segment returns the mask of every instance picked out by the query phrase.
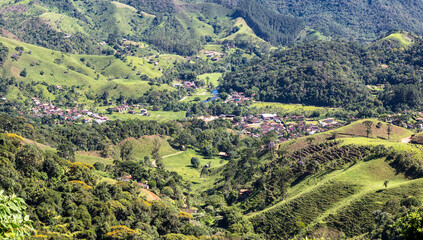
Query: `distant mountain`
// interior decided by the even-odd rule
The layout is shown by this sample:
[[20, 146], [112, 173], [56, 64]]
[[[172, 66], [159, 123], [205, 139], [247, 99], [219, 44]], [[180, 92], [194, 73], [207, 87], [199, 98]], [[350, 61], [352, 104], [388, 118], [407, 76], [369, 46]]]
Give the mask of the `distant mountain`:
[[354, 1], [344, 0], [304, 0], [300, 1], [294, 0], [258, 0], [262, 5], [267, 6], [278, 11], [284, 15], [290, 15], [301, 18], [305, 21], [306, 25], [323, 33], [324, 35], [350, 39], [356, 39], [364, 41], [375, 40], [379, 35], [391, 30], [403, 30], [419, 34], [423, 34], [423, 2], [415, 0], [358, 0]]

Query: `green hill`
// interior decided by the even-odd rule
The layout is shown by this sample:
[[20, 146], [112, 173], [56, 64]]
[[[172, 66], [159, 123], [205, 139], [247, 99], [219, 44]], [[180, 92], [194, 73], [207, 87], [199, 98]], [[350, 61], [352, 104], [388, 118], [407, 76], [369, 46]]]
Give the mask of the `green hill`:
[[[389, 141], [387, 135], [387, 124], [374, 120], [361, 120], [335, 130], [297, 139], [281, 144], [276, 156], [272, 156], [271, 150], [264, 149], [250, 157], [251, 152], [237, 161], [228, 163], [220, 174], [230, 181], [222, 185], [217, 184], [216, 189], [225, 189], [228, 184], [233, 184], [234, 189], [249, 189], [250, 193], [247, 197], [238, 199], [238, 206], [242, 209], [253, 226], [256, 233], [268, 239], [280, 238], [284, 239], [299, 238], [306, 236], [323, 237], [332, 239], [347, 238], [371, 233], [374, 222], [374, 212], [379, 210], [387, 212], [393, 216], [400, 216], [396, 210], [412, 199], [423, 200], [423, 190], [419, 190], [423, 185], [423, 172], [420, 166], [423, 150], [420, 146], [402, 142], [402, 138], [411, 136], [412, 132], [396, 126], [392, 126]], [[373, 123], [371, 137], [366, 139], [366, 121]]]
[[[387, 123], [382, 122], [378, 125], [380, 121], [373, 119], [367, 119], [356, 121], [343, 127], [333, 130], [321, 133], [315, 134], [311, 136], [313, 140], [313, 144], [321, 143], [333, 138], [339, 139], [353, 143], [377, 145], [378, 144], [388, 144], [390, 143], [395, 144], [401, 142], [401, 138], [409, 137], [414, 133], [404, 128], [393, 125], [391, 127], [390, 141], [388, 141], [388, 133], [387, 129], [388, 127]], [[309, 145], [309, 141], [306, 136], [302, 138], [298, 138], [281, 144], [280, 148], [288, 151], [293, 152]], [[370, 138], [366, 138], [367, 135], [366, 130], [366, 126], [362, 123], [365, 121], [370, 121], [372, 122]]]
[[357, 39], [363, 41], [375, 40], [382, 34], [392, 30], [403, 30], [419, 34], [423, 33], [422, 23], [423, 19], [420, 13], [423, 8], [423, 4], [419, 1], [415, 1], [411, 2], [402, 0], [376, 1], [359, 0], [357, 1], [331, 1], [309, 0], [301, 1], [287, 0], [289, 1], [273, 0], [267, 1], [259, 0], [260, 3], [283, 14], [288, 14], [294, 16], [300, 17], [305, 21], [307, 26], [317, 30], [327, 36], [334, 36], [349, 39]]
[[[383, 208], [391, 201], [407, 199], [411, 196], [423, 200], [423, 179], [409, 180], [402, 174], [398, 174], [383, 158], [359, 163], [351, 167], [339, 170], [326, 174], [322, 174], [304, 179], [301, 183], [289, 189], [286, 198], [281, 202], [263, 211], [249, 216], [257, 231], [264, 234], [270, 238], [277, 236], [304, 235], [321, 235], [318, 237], [329, 237], [324, 235], [330, 233], [334, 237], [342, 232], [348, 237], [362, 235], [373, 222], [372, 212]], [[389, 180], [388, 187], [384, 187], [384, 180]], [[304, 225], [298, 225], [299, 221]]]
[[[121, 94], [130, 97], [138, 97], [150, 89], [154, 91], [166, 89], [172, 91], [175, 89], [167, 85], [155, 86], [157, 85], [149, 85], [148, 82], [140, 79], [144, 74], [147, 78], [156, 78], [162, 76], [162, 73], [157, 66], [144, 59], [135, 57], [129, 57], [122, 60], [113, 56], [80, 55], [68, 54], [20, 42], [10, 39], [0, 37], [0, 43], [7, 47], [9, 51], [8, 57], [3, 66], [3, 77], [15, 77], [18, 81], [47, 83], [51, 85], [72, 86], [74, 85], [79, 86], [82, 92], [91, 92], [97, 95], [101, 95], [107, 91], [111, 97], [118, 98]], [[7, 97], [13, 99], [16, 94], [12, 88]], [[26, 73], [24, 77], [22, 74], [25, 68]], [[16, 50], [21, 48], [24, 50]]]
[[156, 136], [144, 136], [138, 139], [133, 138], [127, 139], [121, 142], [114, 147], [113, 151], [120, 152], [120, 147], [124, 144], [128, 142], [132, 145], [133, 149], [132, 154], [132, 158], [143, 162], [145, 156], [152, 157], [152, 153], [155, 147], [160, 147], [158, 152], [160, 156], [164, 156], [176, 153], [177, 151], [170, 146], [168, 142], [166, 137]]

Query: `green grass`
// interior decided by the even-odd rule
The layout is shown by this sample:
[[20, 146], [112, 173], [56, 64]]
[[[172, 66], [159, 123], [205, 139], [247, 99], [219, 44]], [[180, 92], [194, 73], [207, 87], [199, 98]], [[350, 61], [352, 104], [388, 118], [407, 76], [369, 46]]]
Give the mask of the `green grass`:
[[330, 38], [325, 36], [320, 32], [316, 30], [306, 27], [300, 34], [299, 38], [304, 41], [326, 41], [330, 39]]
[[179, 11], [177, 14], [177, 18], [183, 26], [186, 29], [190, 32], [193, 37], [198, 38], [202, 36], [207, 36], [216, 37], [216, 35], [214, 32], [213, 26], [210, 25], [203, 22], [198, 19], [198, 15], [194, 13], [189, 13], [185, 11]]
[[75, 161], [78, 162], [82, 162], [82, 163], [94, 165], [94, 163], [99, 162], [104, 164], [105, 165], [113, 165], [113, 159], [109, 158], [104, 158], [97, 156], [94, 154], [87, 152], [77, 152], [75, 155]]
[[[402, 144], [400, 139], [411, 136], [413, 133], [405, 128], [399, 127], [392, 125], [392, 131], [389, 142], [387, 139], [387, 123], [382, 123], [381, 128], [376, 128], [378, 121], [374, 119], [367, 119], [365, 120], [360, 120], [334, 130], [324, 132], [312, 135], [314, 139], [313, 143], [317, 143], [325, 141], [333, 135], [333, 133], [337, 133], [337, 138], [342, 140], [347, 143], [368, 144], [375, 145], [384, 144], [390, 145], [399, 143]], [[307, 136], [282, 143], [280, 147], [289, 151], [290, 152], [300, 149], [308, 145]], [[366, 138], [366, 128], [362, 123], [367, 120], [373, 121], [372, 130], [372, 134], [370, 138]]]
[[135, 114], [119, 113], [114, 113], [107, 116], [112, 120], [118, 120], [116, 119], [125, 120], [131, 119], [150, 120], [160, 121], [179, 120], [185, 118], [186, 112], [184, 111], [172, 112], [174, 111], [150, 111], [150, 116], [143, 116]]
[[[248, 216], [253, 223], [265, 231], [271, 226], [282, 225], [280, 232], [290, 234], [294, 232], [287, 227], [292, 227], [295, 229], [296, 222], [300, 219], [306, 226], [298, 231], [302, 235], [309, 234], [320, 227], [338, 228], [333, 231], [346, 231], [343, 228], [339, 229], [339, 225], [335, 221], [345, 221], [338, 218], [344, 215], [344, 211], [354, 211], [353, 207], [359, 208], [364, 204], [371, 207], [362, 209], [360, 214], [367, 216], [371, 216], [372, 211], [376, 210], [389, 200], [398, 196], [396, 192], [400, 190], [407, 189], [407, 193], [422, 198], [423, 190], [415, 191], [410, 191], [415, 183], [423, 187], [423, 179], [413, 180], [409, 180], [402, 174], [397, 174], [395, 170], [382, 158], [364, 162], [360, 162], [354, 166], [324, 174], [316, 175], [307, 178], [298, 184], [288, 189], [286, 198], [282, 201], [260, 212], [251, 214]], [[268, 220], [259, 226], [255, 221], [264, 218]], [[387, 190], [383, 184], [385, 180], [389, 181]], [[374, 198], [378, 198], [379, 202], [374, 202]], [[274, 231], [269, 229], [271, 235]], [[360, 231], [355, 228], [354, 231]], [[355, 221], [360, 222], [357, 218]]]
[[[414, 196], [423, 200], [423, 179], [411, 180], [398, 172], [386, 162], [384, 158], [380, 158], [367, 161], [361, 161], [354, 165], [347, 165], [342, 169], [323, 172], [308, 177], [298, 183], [288, 188], [286, 196], [283, 200], [259, 212], [250, 213], [248, 217], [259, 231], [271, 238], [279, 234], [285, 238], [292, 235], [303, 236], [319, 232], [346, 233], [347, 237], [364, 234], [363, 229], [373, 222], [372, 212], [381, 208], [390, 199]], [[358, 121], [333, 131], [344, 134], [339, 134], [339, 138], [343, 141], [340, 145], [346, 145], [350, 144], [392, 147], [396, 151], [401, 152], [414, 153], [414, 157], [421, 159], [423, 151], [423, 146], [404, 143], [401, 142], [401, 138], [411, 136], [411, 132], [403, 128], [392, 126], [391, 140], [386, 140], [386, 122], [379, 128], [374, 127], [379, 121], [370, 119], [373, 123], [373, 138], [366, 138], [364, 129], [363, 120]], [[305, 146], [304, 137], [280, 145], [292, 151]], [[332, 131], [313, 135], [317, 142], [325, 141]], [[298, 221], [304, 223], [304, 227], [298, 228]], [[387, 189], [383, 184], [385, 180], [389, 181]], [[272, 226], [278, 226], [274, 230]]]
[[65, 15], [54, 12], [46, 12], [39, 17], [46, 22], [48, 24], [55, 29], [65, 33], [75, 33], [79, 32], [81, 33], [85, 33], [85, 32], [84, 28], [80, 25], [78, 23], [79, 20], [76, 19]]
[[202, 80], [204, 80], [206, 83], [206, 78], [208, 77], [210, 82], [214, 85], [213, 86], [217, 87], [219, 84], [219, 78], [221, 78], [223, 74], [221, 73], [209, 73], [205, 74], [199, 75], [198, 74], [197, 79]]
[[175, 171], [180, 175], [186, 180], [192, 183], [192, 187], [194, 190], [209, 186], [210, 187], [218, 177], [217, 175], [209, 176], [201, 179], [200, 174], [201, 169], [195, 169], [191, 167], [191, 157], [197, 157], [200, 161], [202, 167], [209, 162], [211, 163], [211, 169], [215, 169], [221, 167], [228, 162], [224, 160], [221, 164], [222, 159], [219, 157], [215, 157], [211, 159], [205, 159], [194, 150], [190, 149], [176, 155], [164, 158], [163, 159], [166, 169], [170, 171]]
[[263, 108], [278, 108], [283, 110], [292, 112], [297, 110], [302, 111], [308, 112], [315, 111], [327, 110], [331, 110], [334, 108], [328, 108], [312, 106], [306, 106], [299, 104], [287, 104], [272, 102], [258, 102], [251, 104], [250, 107]]
[[[6, 77], [14, 77], [18, 80], [27, 82], [31, 81], [38, 82], [44, 82], [54, 85], [65, 85], [69, 86], [74, 85], [81, 86], [78, 90], [82, 93], [88, 91], [101, 96], [106, 90], [110, 97], [118, 97], [122, 94], [128, 97], [137, 97], [150, 89], [154, 91], [165, 90], [174, 91], [174, 88], [163, 84], [159, 86], [150, 86], [147, 81], [140, 81], [140, 75], [146, 75], [151, 78], [156, 78], [162, 76], [162, 74], [158, 67], [141, 58], [133, 57], [128, 57], [126, 62], [111, 56], [76, 55], [63, 53], [1, 37], [0, 42], [9, 48], [9, 56], [3, 67], [3, 72]], [[15, 61], [10, 57], [17, 52], [15, 47], [24, 47], [24, 53]], [[16, 99], [20, 94], [18, 89], [11, 89], [6, 97], [10, 99]], [[46, 94], [51, 100], [55, 99], [53, 95], [47, 93], [46, 88], [39, 84], [38, 90]], [[78, 100], [80, 102], [86, 103], [90, 102], [81, 94]], [[23, 77], [19, 75], [25, 68], [27, 71], [27, 76]], [[168, 66], [169, 68], [173, 62], [169, 61]]]
[[134, 160], [144, 161], [144, 157], [147, 156], [152, 157], [151, 154], [154, 148], [154, 144], [156, 140], [159, 144], [160, 148], [159, 150], [159, 154], [160, 156], [164, 156], [176, 153], [177, 151], [170, 146], [167, 140], [167, 137], [153, 136], [144, 136], [138, 139], [133, 138], [127, 139], [115, 146], [113, 150], [114, 150], [119, 153], [119, 148], [124, 142], [129, 141], [131, 142], [134, 148], [133, 154], [132, 156]]
[[213, 97], [213, 95], [212, 93], [207, 90], [209, 89], [204, 88], [200, 88], [198, 89], [197, 89], [195, 93], [194, 93], [190, 96], [188, 96], [181, 101], [186, 102], [193, 102], [196, 98], [200, 98], [200, 101], [203, 101], [208, 99], [212, 97]]
[[406, 35], [408, 34], [400, 33], [394, 33], [382, 39], [383, 40], [394, 41], [398, 43], [399, 45], [399, 47], [409, 47], [413, 42], [411, 38]]
[[234, 22], [233, 26], [237, 26], [240, 28], [237, 32], [230, 35], [224, 38], [221, 39], [224, 40], [234, 40], [237, 35], [245, 35], [254, 39], [254, 40], [264, 42], [264, 40], [258, 37], [254, 32], [248, 25], [243, 18], [236, 18]]
[[133, 7], [119, 2], [113, 1], [112, 4], [114, 4], [116, 7], [117, 8], [129, 9], [131, 12], [135, 12], [137, 11], [136, 8]]
[[206, 45], [205, 46], [204, 44], [203, 49], [209, 51], [214, 51], [221, 52], [222, 50], [222, 45], [210, 44]]
[[[373, 124], [371, 130], [372, 133], [370, 137], [375, 138], [381, 138], [388, 139], [387, 128], [387, 123], [381, 122], [380, 128], [375, 127], [380, 121], [373, 119], [366, 119], [364, 120], [359, 120], [344, 127], [334, 130], [340, 134], [358, 137], [362, 137], [367, 136], [366, 132], [366, 128], [363, 122], [366, 121], [372, 121]], [[400, 141], [402, 138], [411, 136], [414, 133], [404, 128], [392, 125], [391, 130], [390, 140]]]

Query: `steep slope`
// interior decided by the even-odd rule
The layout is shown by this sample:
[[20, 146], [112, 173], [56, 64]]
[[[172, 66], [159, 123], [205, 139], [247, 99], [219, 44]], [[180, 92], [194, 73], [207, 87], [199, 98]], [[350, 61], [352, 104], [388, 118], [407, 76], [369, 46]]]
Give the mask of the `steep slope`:
[[[342, 236], [342, 232], [348, 237], [360, 235], [369, 230], [373, 221], [372, 212], [378, 210], [382, 210], [386, 204], [392, 200], [403, 200], [413, 196], [421, 199], [423, 195], [423, 179], [409, 180], [402, 174], [397, 174], [395, 170], [382, 158], [359, 163], [354, 166], [328, 173], [310, 177], [305, 179], [299, 184], [289, 189], [285, 200], [261, 212], [251, 215], [250, 219], [253, 223], [257, 232], [265, 234], [269, 239], [279, 235], [286, 237], [294, 235], [317, 234], [323, 230]], [[388, 187], [383, 186], [385, 180], [389, 181]]]
[[[262, 59], [225, 75], [220, 88], [227, 92], [233, 91], [244, 92], [258, 100], [270, 102], [293, 103], [298, 103], [310, 105], [350, 108], [360, 111], [362, 116], [371, 116], [373, 111], [379, 108], [383, 108], [396, 111], [401, 110], [418, 108], [423, 99], [420, 82], [423, 76], [420, 67], [422, 66], [421, 49], [423, 42], [420, 38], [410, 37], [404, 33], [398, 32], [387, 36], [370, 45], [359, 44], [355, 42], [347, 42], [338, 40], [310, 42], [296, 45], [291, 48], [274, 51], [271, 57]], [[372, 92], [371, 87], [377, 87], [380, 91]]]
[[[390, 140], [387, 139], [387, 124], [372, 120], [361, 120], [342, 128], [329, 132], [301, 138], [281, 144], [276, 154], [269, 149], [262, 149], [256, 153], [246, 150], [238, 161], [228, 163], [223, 169], [222, 174], [225, 178], [225, 182], [215, 188], [224, 192], [231, 185], [239, 191], [246, 191], [249, 193], [238, 198], [238, 203], [254, 227], [256, 233], [263, 235], [267, 239], [302, 237], [310, 235], [337, 239], [341, 237], [352, 237], [364, 234], [372, 234], [375, 224], [373, 215], [375, 211], [389, 212], [393, 217], [402, 214], [393, 210], [407, 205], [410, 198], [422, 199], [423, 173], [421, 159], [423, 152], [420, 146], [404, 143], [400, 140], [405, 136], [412, 136], [411, 131], [391, 125]], [[362, 137], [367, 135], [365, 121], [372, 122], [371, 138]], [[233, 195], [226, 199], [233, 202]]]
[[299, 1], [289, 0], [285, 1], [277, 0], [259, 0], [259, 2], [276, 10], [283, 14], [288, 14], [303, 18], [307, 25], [319, 31], [328, 36], [333, 36], [350, 39], [356, 39], [364, 41], [374, 40], [384, 33], [391, 30], [405, 30], [419, 34], [423, 34], [423, 17], [422, 13], [423, 9], [423, 3], [419, 1], [391, 0], [387, 1], [371, 0], [347, 1], [349, 0], [332, 0], [328, 1], [312, 0]]
[[132, 97], [140, 96], [140, 93], [145, 93], [148, 89], [157, 90], [162, 90], [166, 89], [170, 91], [175, 89], [167, 85], [155, 86], [150, 86], [144, 79], [160, 77], [162, 73], [159, 68], [143, 58], [131, 57], [119, 59], [113, 56], [77, 55], [63, 53], [1, 37], [0, 41], [8, 50], [8, 55], [3, 64], [2, 75], [8, 78], [13, 77], [20, 81], [46, 83], [51, 85], [74, 86], [81, 86], [82, 93], [90, 91], [99, 95], [106, 91], [110, 92], [111, 96], [119, 97], [122, 94]]

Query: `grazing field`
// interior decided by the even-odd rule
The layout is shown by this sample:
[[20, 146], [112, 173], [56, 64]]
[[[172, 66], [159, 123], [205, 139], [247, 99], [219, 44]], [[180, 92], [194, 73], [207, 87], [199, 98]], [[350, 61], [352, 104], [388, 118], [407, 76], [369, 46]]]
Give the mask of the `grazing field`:
[[[110, 96], [118, 97], [123, 93], [128, 94], [133, 97], [138, 96], [151, 88], [154, 90], [175, 89], [167, 85], [155, 86], [149, 86], [147, 81], [140, 81], [141, 76], [145, 75], [150, 78], [154, 78], [162, 76], [162, 74], [158, 67], [144, 59], [133, 57], [129, 57], [124, 61], [113, 56], [104, 56], [82, 55], [67, 54], [1, 37], [0, 42], [9, 48], [9, 56], [3, 67], [5, 76], [8, 77], [14, 77], [18, 80], [27, 82], [31, 81], [38, 82], [43, 82], [54, 85], [65, 85], [69, 86], [74, 85], [80, 86], [79, 90], [83, 92], [88, 91], [92, 91], [97, 94], [101, 94], [105, 91], [109, 91]], [[21, 52], [15, 49], [22, 46], [24, 50]], [[26, 76], [21, 76], [22, 70], [26, 70]]]
[[383, 40], [393, 41], [397, 43], [398, 43], [399, 47], [407, 47], [411, 46], [413, 42], [412, 38], [406, 35], [408, 34], [398, 33], [394, 33], [382, 39]]
[[[282, 201], [260, 212], [253, 213], [248, 216], [258, 230], [272, 237], [274, 232], [293, 234], [293, 232], [287, 232], [287, 229], [293, 230], [299, 218], [305, 226], [296, 234], [312, 234], [327, 229], [336, 232], [336, 228], [341, 228], [348, 236], [362, 234], [366, 224], [371, 224], [373, 220], [372, 212], [382, 208], [391, 199], [401, 199], [413, 196], [421, 199], [423, 195], [423, 179], [410, 180], [402, 174], [398, 174], [384, 159], [382, 158], [364, 162], [360, 162], [350, 167], [343, 169], [317, 175], [307, 178], [298, 184], [288, 189], [287, 197]], [[389, 181], [387, 188], [384, 185], [385, 180]], [[275, 230], [270, 226], [278, 226]], [[359, 217], [354, 214], [360, 213]], [[286, 215], [287, 211], [291, 214]]]
[[113, 159], [109, 158], [101, 158], [98, 152], [76, 152], [75, 155], [75, 161], [78, 162], [82, 162], [82, 163], [94, 165], [94, 163], [99, 162], [104, 164], [105, 165], [113, 165]]
[[257, 102], [250, 105], [251, 108], [259, 108], [278, 109], [283, 110], [288, 112], [301, 111], [308, 112], [326, 110], [335, 110], [332, 108], [328, 108], [313, 106], [306, 106], [299, 104], [288, 104], [272, 102]]
[[194, 169], [191, 164], [191, 157], [197, 157], [200, 161], [200, 166], [204, 166], [206, 164], [210, 162], [211, 170], [216, 169], [226, 164], [227, 160], [223, 160], [219, 157], [215, 157], [211, 159], [205, 159], [194, 150], [193, 149], [189, 149], [179, 154], [168, 157], [163, 158], [163, 161], [167, 170], [176, 172], [180, 175], [186, 180], [192, 183], [191, 187], [195, 190], [211, 184], [219, 177], [215, 175], [211, 177], [210, 176], [204, 177], [200, 177], [201, 169]]
[[207, 85], [207, 77], [208, 77], [210, 82], [216, 87], [219, 86], [219, 78], [221, 78], [223, 74], [221, 73], [209, 73], [205, 74], [199, 75], [198, 74], [197, 79], [202, 80], [204, 80], [206, 83]]
[[[388, 127], [387, 123], [381, 122], [377, 120], [373, 119], [368, 119], [364, 120], [360, 120], [353, 123], [344, 127], [334, 130], [341, 135], [351, 136], [358, 137], [367, 137], [366, 131], [366, 127], [363, 123], [366, 121], [372, 121], [371, 133], [370, 137], [375, 138], [379, 138], [388, 139], [388, 133], [387, 129]], [[405, 137], [411, 136], [414, 133], [404, 128], [393, 125], [392, 124], [391, 129], [390, 140], [394, 140], [398, 141]], [[379, 122], [380, 126], [378, 127]]]
[[244, 35], [248, 37], [251, 37], [252, 39], [264, 42], [264, 40], [258, 37], [254, 32], [248, 25], [245, 21], [244, 19], [239, 17], [238, 19], [237, 17], [234, 23], [234, 26], [239, 27], [239, 30], [236, 32], [222, 39], [223, 40], [233, 40], [239, 35]]
[[[376, 126], [380, 121], [373, 119], [368, 119], [366, 120], [360, 120], [352, 123], [343, 127], [333, 130], [312, 135], [313, 143], [319, 143], [327, 140], [335, 135], [337, 139], [340, 139], [346, 142], [355, 143], [359, 144], [378, 145], [378, 144], [389, 145], [400, 143], [402, 138], [411, 136], [414, 133], [404, 128], [398, 127], [393, 125], [391, 126], [392, 132], [388, 142], [387, 129], [387, 123], [382, 123], [378, 129]], [[280, 148], [288, 150], [289, 152], [293, 152], [304, 147], [309, 145], [307, 138], [309, 137], [303, 137], [288, 141], [280, 144]], [[362, 123], [365, 121], [372, 121], [372, 133], [369, 137], [371, 138], [366, 138], [366, 126]]]
[[190, 96], [184, 97], [186, 98], [180, 99], [184, 102], [192, 102], [199, 98], [199, 101], [203, 101], [208, 99], [209, 98], [213, 97], [213, 95], [208, 89], [204, 88], [199, 88]]
[[127, 142], [130, 142], [133, 147], [133, 150], [131, 156], [132, 159], [137, 160], [144, 161], [144, 157], [147, 156], [151, 159], [153, 150], [156, 144], [158, 144], [159, 150], [159, 155], [164, 156], [176, 153], [178, 151], [171, 147], [167, 141], [168, 137], [153, 135], [155, 136], [144, 136], [138, 139], [132, 138], [127, 139], [123, 141], [116, 145], [113, 149], [114, 151], [119, 152], [122, 145]]
[[184, 111], [172, 112], [174, 111], [151, 111], [149, 112], [150, 116], [144, 116], [137, 114], [120, 113], [116, 113], [116, 112], [110, 115], [106, 115], [112, 120], [119, 120], [117, 119], [124, 120], [133, 119], [148, 120], [163, 121], [176, 120], [180, 120], [186, 117], [186, 112]]

